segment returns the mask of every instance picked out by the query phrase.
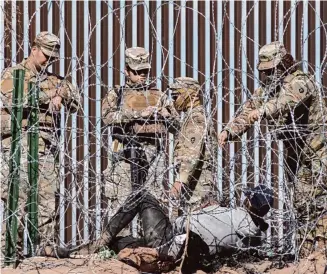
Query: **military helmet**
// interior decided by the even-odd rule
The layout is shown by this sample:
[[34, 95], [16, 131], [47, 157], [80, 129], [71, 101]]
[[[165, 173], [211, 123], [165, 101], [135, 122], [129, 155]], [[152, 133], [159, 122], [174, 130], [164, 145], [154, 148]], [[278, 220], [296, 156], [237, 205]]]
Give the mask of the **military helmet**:
[[44, 32], [40, 32], [36, 37], [34, 41], [34, 42], [41, 50], [44, 54], [48, 56], [53, 57], [59, 58], [60, 43], [60, 39], [55, 35], [49, 32], [45, 31]]
[[287, 53], [287, 51], [282, 43], [278, 41], [265, 45], [260, 49], [259, 54], [259, 62], [256, 68], [260, 71], [275, 68], [283, 59], [283, 58]]
[[151, 67], [150, 63], [149, 62], [149, 52], [144, 49], [145, 48], [139, 47], [134, 47], [126, 49], [125, 54], [125, 62], [127, 66], [133, 70], [137, 70], [150, 69]]
[[198, 94], [201, 88], [198, 81], [192, 78], [188, 77], [178, 77], [177, 79], [176, 77], [174, 83], [170, 84], [169, 87], [172, 93], [171, 93], [174, 100], [174, 105], [177, 111], [184, 111], [199, 104], [199, 99]]
[[175, 78], [175, 82], [169, 85], [169, 88], [172, 90], [174, 90], [186, 88], [192, 88], [196, 90], [199, 90], [200, 88], [199, 82], [193, 78], [189, 77], [177, 77], [179, 78]]

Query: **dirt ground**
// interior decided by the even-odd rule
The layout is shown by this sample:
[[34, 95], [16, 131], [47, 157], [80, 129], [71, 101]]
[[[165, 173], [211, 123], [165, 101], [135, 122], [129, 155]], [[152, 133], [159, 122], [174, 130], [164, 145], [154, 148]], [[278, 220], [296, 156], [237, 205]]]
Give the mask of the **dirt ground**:
[[[3, 268], [0, 272], [2, 274], [71, 274], [71, 273], [78, 274], [126, 274], [136, 274], [141, 273], [134, 268], [114, 259], [106, 260], [101, 260], [97, 258], [73, 259], [64, 259], [42, 258], [39, 257], [26, 260], [15, 269], [9, 268]], [[323, 254], [319, 253], [315, 253], [306, 259], [301, 260], [298, 264], [290, 264], [280, 269], [275, 268], [271, 262], [265, 261], [255, 264], [246, 264], [241, 268], [234, 269], [224, 266], [217, 272], [214, 274], [265, 274], [263, 273], [276, 274], [325, 274], [326, 260]], [[178, 270], [173, 271], [169, 274], [179, 274]], [[205, 274], [201, 271], [198, 271], [197, 274]]]

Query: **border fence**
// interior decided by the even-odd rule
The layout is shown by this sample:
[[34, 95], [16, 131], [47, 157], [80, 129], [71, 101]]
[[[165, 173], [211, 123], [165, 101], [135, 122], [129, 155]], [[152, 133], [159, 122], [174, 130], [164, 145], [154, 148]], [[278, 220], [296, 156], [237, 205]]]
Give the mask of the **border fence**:
[[[124, 83], [124, 52], [126, 48], [134, 46], [144, 47], [151, 52], [151, 77], [156, 78], [158, 87], [165, 91], [176, 76], [188, 76], [196, 78], [204, 85], [206, 106], [218, 133], [238, 108], [259, 85], [259, 74], [256, 69], [259, 48], [265, 44], [277, 40], [283, 41], [296, 60], [301, 60], [303, 69], [315, 75], [318, 82], [324, 87], [327, 83], [326, 64], [327, 34], [327, 2], [322, 1], [138, 1], [0, 1], [0, 70], [18, 63], [29, 54], [31, 43], [38, 32], [47, 30], [59, 36], [61, 41], [60, 60], [49, 68], [54, 72], [65, 77], [80, 89], [82, 106], [78, 113], [66, 118], [63, 109], [61, 148], [60, 191], [65, 200], [61, 201], [60, 216], [60, 236], [63, 242], [74, 244], [89, 239], [91, 234], [99, 235], [104, 211], [100, 187], [101, 175], [108, 165], [107, 148], [111, 144], [110, 135], [103, 127], [101, 120], [101, 100], [110, 87]], [[277, 141], [268, 133], [265, 125], [256, 124], [239, 142], [230, 143], [227, 148], [218, 150], [218, 164], [217, 185], [219, 192], [229, 195], [229, 204], [236, 205], [239, 201], [235, 197], [236, 185], [256, 184], [264, 182], [276, 190], [275, 208], [282, 214], [286, 201], [283, 166], [283, 144]], [[279, 216], [277, 229], [278, 239], [284, 238], [283, 218]], [[169, 173], [167, 179], [171, 184], [173, 175]], [[94, 229], [89, 225], [94, 222]]]

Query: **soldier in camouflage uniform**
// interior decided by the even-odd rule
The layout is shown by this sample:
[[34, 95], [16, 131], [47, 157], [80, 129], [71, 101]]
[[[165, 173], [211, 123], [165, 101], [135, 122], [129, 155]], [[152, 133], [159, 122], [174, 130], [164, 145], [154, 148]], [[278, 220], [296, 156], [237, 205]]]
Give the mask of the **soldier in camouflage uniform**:
[[[163, 164], [166, 159], [158, 157], [156, 163], [152, 160], [159, 154], [164, 155], [159, 139], [163, 139], [167, 133], [167, 127], [175, 123], [175, 118], [178, 118], [178, 114], [168, 101], [166, 95], [156, 88], [154, 83], [147, 83], [149, 72], [151, 66], [149, 62], [149, 54], [144, 48], [138, 47], [126, 49], [125, 54], [126, 62], [125, 71], [126, 81], [124, 86], [117, 86], [108, 92], [102, 103], [102, 113], [103, 121], [106, 126], [111, 126], [113, 139], [113, 150], [110, 154], [115, 155], [119, 154], [118, 164], [125, 169], [124, 174], [118, 174], [105, 187], [110, 189], [106, 191], [106, 196], [116, 205], [117, 199], [120, 204], [124, 201], [120, 199], [124, 196], [126, 198], [130, 191], [130, 184], [135, 195], [147, 183], [151, 183], [150, 190], [158, 197], [162, 192], [162, 185], [157, 183], [162, 180], [164, 172]], [[105, 233], [101, 236], [101, 241], [108, 242], [112, 235]], [[105, 179], [107, 180], [109, 172], [114, 170], [109, 166], [105, 173]], [[130, 170], [130, 177], [126, 174], [128, 171], [122, 162], [128, 165]], [[110, 221], [108, 228], [114, 225]], [[122, 180], [118, 185], [117, 180]], [[153, 158], [149, 161], [149, 155]], [[153, 177], [149, 178], [150, 173]], [[112, 188], [116, 185], [116, 189]], [[154, 162], [151, 167], [151, 162]]]
[[259, 52], [259, 63], [257, 68], [265, 77], [261, 86], [255, 91], [253, 95], [244, 105], [218, 136], [218, 142], [221, 147], [228, 141], [237, 139], [251, 127], [258, 120], [265, 119], [269, 125], [270, 131], [276, 139], [284, 141], [286, 171], [295, 191], [293, 200], [296, 211], [296, 219], [298, 223], [299, 246], [303, 255], [309, 253], [313, 244], [327, 236], [323, 222], [326, 209], [326, 176], [327, 152], [325, 127], [326, 105], [321, 96], [321, 92], [313, 77], [297, 69], [294, 59], [286, 50], [280, 42], [274, 42], [262, 47]]
[[181, 123], [181, 128], [178, 134], [174, 151], [175, 164], [178, 168], [177, 176], [175, 182], [171, 188], [170, 194], [173, 198], [177, 198], [184, 193], [186, 200], [195, 205], [199, 203], [203, 197], [217, 196], [215, 185], [213, 178], [213, 159], [216, 158], [212, 148], [217, 146], [213, 133], [213, 129], [210, 125], [210, 121], [206, 121], [205, 111], [199, 97], [199, 93], [201, 89], [199, 83], [195, 79], [188, 77], [178, 77], [170, 87], [174, 101], [174, 105], [177, 111], [184, 112], [184, 119]]
[[[149, 54], [144, 48], [137, 47], [126, 49], [126, 60], [125, 75], [127, 79], [124, 86], [117, 86], [109, 92], [103, 100], [102, 109], [103, 122], [107, 126], [113, 126], [113, 152], [119, 152], [124, 159], [127, 164], [133, 166], [133, 158], [137, 158], [139, 171], [135, 173], [131, 167], [131, 175], [132, 187], [139, 187], [143, 185], [148, 174], [149, 164], [149, 160], [146, 154], [156, 155], [159, 144], [159, 139], [165, 131], [162, 121], [168, 121], [177, 115], [176, 111], [169, 105], [165, 94], [156, 88], [154, 83], [147, 83], [149, 71], [151, 67], [148, 61]], [[133, 156], [130, 148], [134, 146], [138, 146], [137, 155]], [[126, 178], [129, 185], [130, 179]], [[153, 181], [159, 181], [155, 177]], [[119, 151], [119, 147], [123, 149]], [[140, 181], [137, 184], [136, 180]]]
[[[77, 91], [70, 82], [59, 76], [51, 73], [46, 70], [47, 66], [52, 62], [59, 57], [60, 39], [56, 36], [48, 32], [40, 32], [36, 37], [31, 49], [31, 53], [29, 57], [17, 65], [4, 70], [1, 79], [1, 97], [0, 97], [1, 121], [1, 199], [4, 206], [6, 206], [10, 181], [8, 181], [11, 135], [11, 117], [12, 101], [13, 79], [13, 71], [17, 69], [21, 69], [25, 70], [25, 80], [24, 87], [22, 133], [21, 146], [22, 150], [21, 159], [21, 166], [18, 209], [18, 248], [20, 253], [22, 252], [23, 230], [24, 218], [26, 214], [26, 208], [27, 196], [29, 192], [29, 186], [27, 172], [27, 165], [28, 143], [27, 139], [28, 107], [27, 105], [28, 83], [31, 82], [40, 87], [39, 102], [39, 176], [38, 184], [39, 190], [38, 210], [39, 214], [38, 220], [39, 222], [39, 242], [41, 247], [48, 246], [52, 246], [58, 240], [56, 231], [58, 212], [55, 206], [58, 201], [59, 180], [58, 167], [59, 142], [58, 129], [60, 129], [60, 109], [62, 105], [70, 112], [75, 112], [78, 106], [77, 95]], [[5, 218], [2, 227], [2, 243], [4, 243], [5, 229]], [[44, 253], [44, 248], [38, 248], [37, 253], [41, 255]]]

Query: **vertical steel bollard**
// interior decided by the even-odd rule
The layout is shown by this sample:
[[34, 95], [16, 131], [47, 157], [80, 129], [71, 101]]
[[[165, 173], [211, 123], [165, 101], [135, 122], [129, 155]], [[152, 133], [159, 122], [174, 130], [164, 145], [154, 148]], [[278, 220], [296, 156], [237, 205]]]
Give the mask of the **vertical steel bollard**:
[[8, 211], [8, 218], [6, 224], [6, 236], [5, 259], [5, 264], [15, 264], [16, 262], [17, 229], [17, 212], [19, 191], [20, 171], [21, 145], [22, 118], [23, 116], [23, 102], [24, 84], [25, 70], [14, 70], [13, 75], [13, 87], [14, 85], [12, 101], [11, 126], [12, 137], [11, 142], [11, 151], [9, 163], [9, 168], [8, 205], [7, 203]]
[[31, 83], [29, 83], [28, 96], [29, 117], [28, 118], [28, 144], [29, 148], [28, 161], [28, 178], [30, 189], [28, 200], [28, 236], [29, 234], [28, 243], [28, 253], [30, 256], [34, 256], [35, 250], [34, 249], [36, 245], [38, 236], [38, 170], [39, 166], [38, 151], [39, 125], [38, 109], [39, 91], [38, 87]]

